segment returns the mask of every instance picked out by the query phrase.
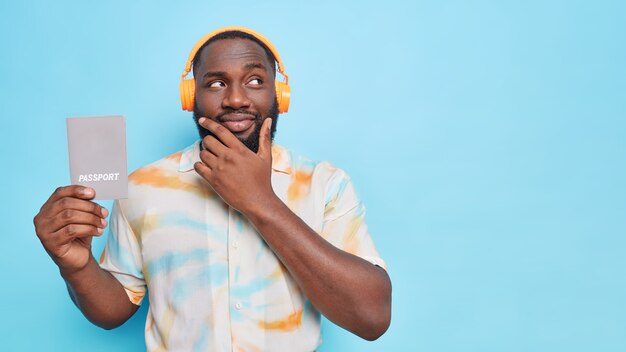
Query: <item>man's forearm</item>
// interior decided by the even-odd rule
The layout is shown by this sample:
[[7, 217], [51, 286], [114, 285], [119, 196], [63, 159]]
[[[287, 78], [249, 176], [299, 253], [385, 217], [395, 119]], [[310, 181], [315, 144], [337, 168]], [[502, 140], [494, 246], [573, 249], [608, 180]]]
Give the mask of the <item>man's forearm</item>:
[[384, 270], [358, 257], [338, 249], [315, 232], [286, 206], [279, 198], [270, 200], [257, 210], [250, 211], [246, 215], [289, 271], [305, 294], [316, 308], [329, 319], [339, 325], [368, 340], [376, 339], [386, 331], [390, 322], [391, 296], [391, 283], [387, 274]]
[[73, 301], [85, 316], [89, 320], [96, 325], [106, 329], [112, 329], [122, 324], [135, 313], [138, 307], [130, 302], [122, 285], [107, 271], [102, 269], [92, 257], [85, 268], [75, 273], [61, 273], [67, 285], [69, 293]]

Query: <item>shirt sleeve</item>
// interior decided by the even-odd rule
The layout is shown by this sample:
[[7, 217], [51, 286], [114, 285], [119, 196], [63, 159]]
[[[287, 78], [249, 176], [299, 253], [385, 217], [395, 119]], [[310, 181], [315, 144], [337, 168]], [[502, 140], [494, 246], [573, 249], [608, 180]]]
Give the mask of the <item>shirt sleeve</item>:
[[365, 222], [365, 207], [359, 199], [357, 195], [350, 179], [342, 170], [336, 169], [329, 181], [326, 193], [326, 204], [324, 212], [324, 219], [322, 229], [322, 236], [331, 243], [340, 249], [352, 254], [358, 256], [375, 265], [387, 270], [386, 264], [380, 256], [368, 231], [368, 228]]
[[124, 214], [122, 204], [116, 200], [113, 205], [110, 218], [109, 230], [106, 244], [100, 259], [100, 266], [111, 273], [123, 286], [130, 300], [133, 304], [140, 305], [146, 293], [146, 285], [142, 269], [142, 259], [140, 246], [136, 236], [128, 222]]

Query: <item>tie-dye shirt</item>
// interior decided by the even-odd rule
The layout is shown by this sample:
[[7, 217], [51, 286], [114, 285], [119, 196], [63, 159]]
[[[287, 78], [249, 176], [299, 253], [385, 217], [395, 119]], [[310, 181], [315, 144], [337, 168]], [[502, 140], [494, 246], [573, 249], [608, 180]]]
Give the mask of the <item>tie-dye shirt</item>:
[[[131, 301], [139, 306], [147, 290], [150, 302], [145, 329], [147, 351], [313, 351], [321, 344], [320, 314], [304, 295], [292, 277], [255, 229], [239, 212], [227, 205], [193, 169], [194, 162], [199, 161], [199, 141], [186, 149], [137, 170], [129, 176], [129, 198], [115, 202], [112, 211], [107, 242], [100, 260], [101, 266], [112, 273], [123, 285]], [[357, 197], [349, 177], [341, 170], [326, 162], [317, 163], [295, 155], [275, 144], [272, 148], [272, 187], [283, 202], [315, 231], [335, 246], [384, 268], [385, 264], [380, 258], [364, 222], [364, 207]]]

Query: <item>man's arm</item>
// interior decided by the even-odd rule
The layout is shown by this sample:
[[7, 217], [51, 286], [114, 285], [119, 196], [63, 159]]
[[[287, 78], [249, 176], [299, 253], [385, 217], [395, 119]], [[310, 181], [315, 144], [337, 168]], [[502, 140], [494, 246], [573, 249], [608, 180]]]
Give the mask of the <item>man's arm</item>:
[[363, 338], [373, 340], [381, 336], [389, 327], [391, 312], [391, 283], [386, 271], [358, 257], [338, 249], [315, 232], [285, 205], [274, 193], [271, 186], [271, 146], [269, 134], [271, 121], [268, 117], [264, 123], [261, 132], [259, 153], [254, 154], [224, 127], [208, 119], [200, 119], [200, 123], [220, 139], [208, 135], [203, 141], [205, 148], [201, 153], [202, 163], [195, 164], [195, 169], [228, 204], [238, 210], [249, 219], [284, 265], [314, 306], [330, 320]]
[[320, 311], [330, 320], [365, 339], [374, 340], [381, 336], [387, 329], [390, 323], [391, 293], [391, 282], [385, 270], [370, 263], [361, 258], [343, 251], [332, 245], [314, 231], [287, 207], [280, 199], [276, 198], [263, 204], [262, 208], [243, 213], [254, 225], [291, 274], [313, 304]]
[[108, 213], [106, 209], [91, 200], [96, 195], [93, 189], [75, 185], [58, 188], [43, 206], [34, 219], [35, 230], [45, 249], [58, 267], [67, 285], [71, 298], [84, 315], [94, 324], [106, 329], [112, 329], [122, 324], [135, 313], [138, 307], [129, 300], [123, 287], [108, 271], [101, 269], [91, 254], [91, 245], [93, 236], [100, 236], [107, 224], [105, 219]]

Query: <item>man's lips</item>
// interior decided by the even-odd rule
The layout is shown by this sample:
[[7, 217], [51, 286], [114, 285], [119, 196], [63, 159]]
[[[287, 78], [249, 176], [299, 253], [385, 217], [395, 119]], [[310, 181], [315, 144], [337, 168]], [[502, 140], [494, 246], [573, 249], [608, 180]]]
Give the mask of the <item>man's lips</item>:
[[247, 130], [254, 124], [255, 120], [255, 116], [250, 114], [239, 114], [235, 113], [225, 115], [219, 118], [219, 122], [225, 127], [233, 133], [238, 133], [243, 132]]

